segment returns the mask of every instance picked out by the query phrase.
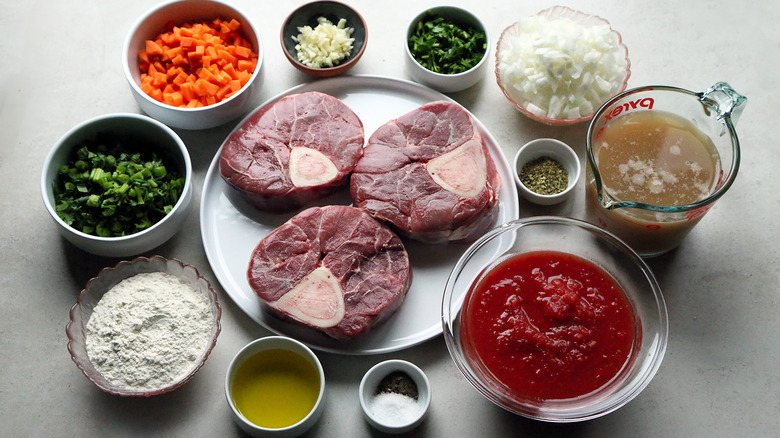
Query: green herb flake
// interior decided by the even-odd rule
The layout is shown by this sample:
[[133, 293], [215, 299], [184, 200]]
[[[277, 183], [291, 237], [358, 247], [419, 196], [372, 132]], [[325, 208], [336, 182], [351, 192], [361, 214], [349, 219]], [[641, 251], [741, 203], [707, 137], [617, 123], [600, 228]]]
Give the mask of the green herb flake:
[[534, 192], [543, 195], [553, 195], [562, 192], [567, 188], [568, 182], [568, 172], [564, 166], [557, 161], [549, 157], [543, 156], [530, 161], [523, 166], [519, 174], [519, 178], [525, 187]]
[[487, 53], [487, 38], [485, 32], [469, 27], [462, 27], [439, 16], [428, 14], [417, 24], [416, 29], [410, 37], [408, 42], [410, 51], [417, 62], [427, 69], [437, 73], [446, 74], [455, 74], [464, 72], [476, 66]]

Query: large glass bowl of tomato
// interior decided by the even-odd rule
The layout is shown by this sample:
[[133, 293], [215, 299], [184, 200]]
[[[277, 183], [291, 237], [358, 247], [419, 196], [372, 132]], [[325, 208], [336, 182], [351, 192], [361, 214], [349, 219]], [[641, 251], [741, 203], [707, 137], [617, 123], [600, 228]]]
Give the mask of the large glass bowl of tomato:
[[468, 381], [486, 398], [506, 410], [525, 417], [550, 422], [577, 422], [600, 417], [616, 410], [635, 398], [651, 381], [662, 362], [668, 338], [668, 315], [660, 288], [653, 274], [642, 258], [617, 237], [587, 222], [561, 217], [531, 217], [510, 222], [493, 229], [472, 244], [455, 266], [447, 281], [442, 304], [442, 317], [445, 342], [456, 365]]

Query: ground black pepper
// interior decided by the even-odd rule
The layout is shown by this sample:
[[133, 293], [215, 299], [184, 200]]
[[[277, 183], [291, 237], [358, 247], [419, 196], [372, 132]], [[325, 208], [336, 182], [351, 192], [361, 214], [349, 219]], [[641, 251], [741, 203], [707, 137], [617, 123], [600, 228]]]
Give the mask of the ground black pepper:
[[530, 161], [525, 164], [520, 171], [519, 176], [521, 183], [530, 190], [541, 195], [553, 195], [562, 192], [567, 188], [568, 182], [568, 172], [565, 167], [555, 160], [549, 157], [543, 156]]
[[384, 377], [380, 382], [374, 394], [387, 393], [395, 393], [404, 395], [417, 400], [418, 398], [418, 389], [416, 384], [410, 376], [401, 371], [395, 371]]

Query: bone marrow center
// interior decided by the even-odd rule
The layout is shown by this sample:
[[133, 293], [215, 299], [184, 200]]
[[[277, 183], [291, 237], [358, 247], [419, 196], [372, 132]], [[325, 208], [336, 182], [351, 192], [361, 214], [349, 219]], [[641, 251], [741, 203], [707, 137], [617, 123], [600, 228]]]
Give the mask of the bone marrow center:
[[324, 184], [334, 180], [338, 175], [338, 170], [332, 160], [318, 150], [304, 147], [295, 147], [291, 149], [290, 158], [290, 177], [293, 184], [298, 187], [310, 187]]
[[334, 326], [343, 320], [345, 313], [345, 308], [343, 292], [338, 282], [329, 269], [321, 266], [317, 268], [309, 274], [296, 286], [278, 300], [269, 304], [273, 307], [288, 314], [295, 319], [315, 326], [324, 328]]
[[428, 162], [427, 167], [428, 172], [436, 183], [446, 190], [466, 198], [471, 198], [476, 196], [485, 188], [487, 179], [485, 168], [486, 164], [481, 145], [478, 141], [472, 139], [455, 149]]

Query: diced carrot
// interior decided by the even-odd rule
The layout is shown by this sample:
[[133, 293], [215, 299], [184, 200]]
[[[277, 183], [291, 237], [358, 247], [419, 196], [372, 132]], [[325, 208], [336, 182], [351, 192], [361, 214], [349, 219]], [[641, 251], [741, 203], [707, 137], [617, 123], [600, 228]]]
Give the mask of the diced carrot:
[[247, 59], [251, 57], [252, 55], [252, 49], [241, 46], [235, 46], [235, 56], [240, 58]]
[[162, 55], [163, 51], [161, 46], [154, 41], [148, 40], [147, 40], [145, 44], [145, 50], [149, 57], [150, 56], [158, 56]]
[[180, 55], [176, 55], [171, 61], [175, 66], [180, 67], [186, 66], [190, 65], [189, 60], [187, 55], [187, 57]]
[[149, 63], [149, 59], [148, 52], [144, 49], [142, 49], [138, 51], [138, 58], [144, 63], [148, 64]]
[[237, 65], [239, 71], [252, 71], [254, 68], [254, 64], [252, 61], [246, 60], [238, 60]]
[[219, 88], [215, 94], [215, 97], [218, 99], [223, 100], [227, 94], [231, 91], [229, 84], [227, 84], [220, 88]]
[[150, 94], [153, 89], [153, 86], [148, 82], [143, 82], [140, 87], [140, 88], [144, 93], [149, 94]]
[[229, 64], [223, 67], [223, 71], [229, 75], [232, 79], [238, 79], [237, 73], [235, 68], [233, 64]]
[[200, 78], [210, 81], [214, 75], [212, 72], [210, 68], [200, 68], [197, 73]]
[[163, 100], [163, 91], [158, 88], [156, 88], [151, 91], [150, 96], [151, 97], [156, 100], [161, 101]]
[[182, 70], [172, 79], [173, 83], [179, 86], [179, 87], [186, 82], [189, 75]]
[[227, 50], [221, 49], [222, 50], [217, 50], [218, 57], [222, 60], [228, 63], [233, 64], [237, 64], [238, 60], [235, 56], [231, 55]]
[[239, 70], [238, 74], [239, 76], [239, 81], [242, 86], [244, 85], [248, 82], [251, 77], [251, 73], [247, 73], [249, 72], [243, 70]]
[[251, 43], [238, 32], [241, 27], [240, 21], [234, 19], [228, 20], [218, 18], [211, 21], [196, 22], [176, 27], [170, 22], [166, 24], [166, 30], [155, 38], [145, 41], [145, 45], [138, 53], [138, 67], [141, 72], [141, 89], [152, 98], [170, 105], [193, 108], [216, 103], [231, 96], [241, 89], [250, 79], [258, 64], [258, 54], [253, 51]]
[[196, 47], [198, 42], [195, 38], [191, 37], [183, 36], [180, 40], [180, 47], [184, 49], [188, 49], [192, 47]]

